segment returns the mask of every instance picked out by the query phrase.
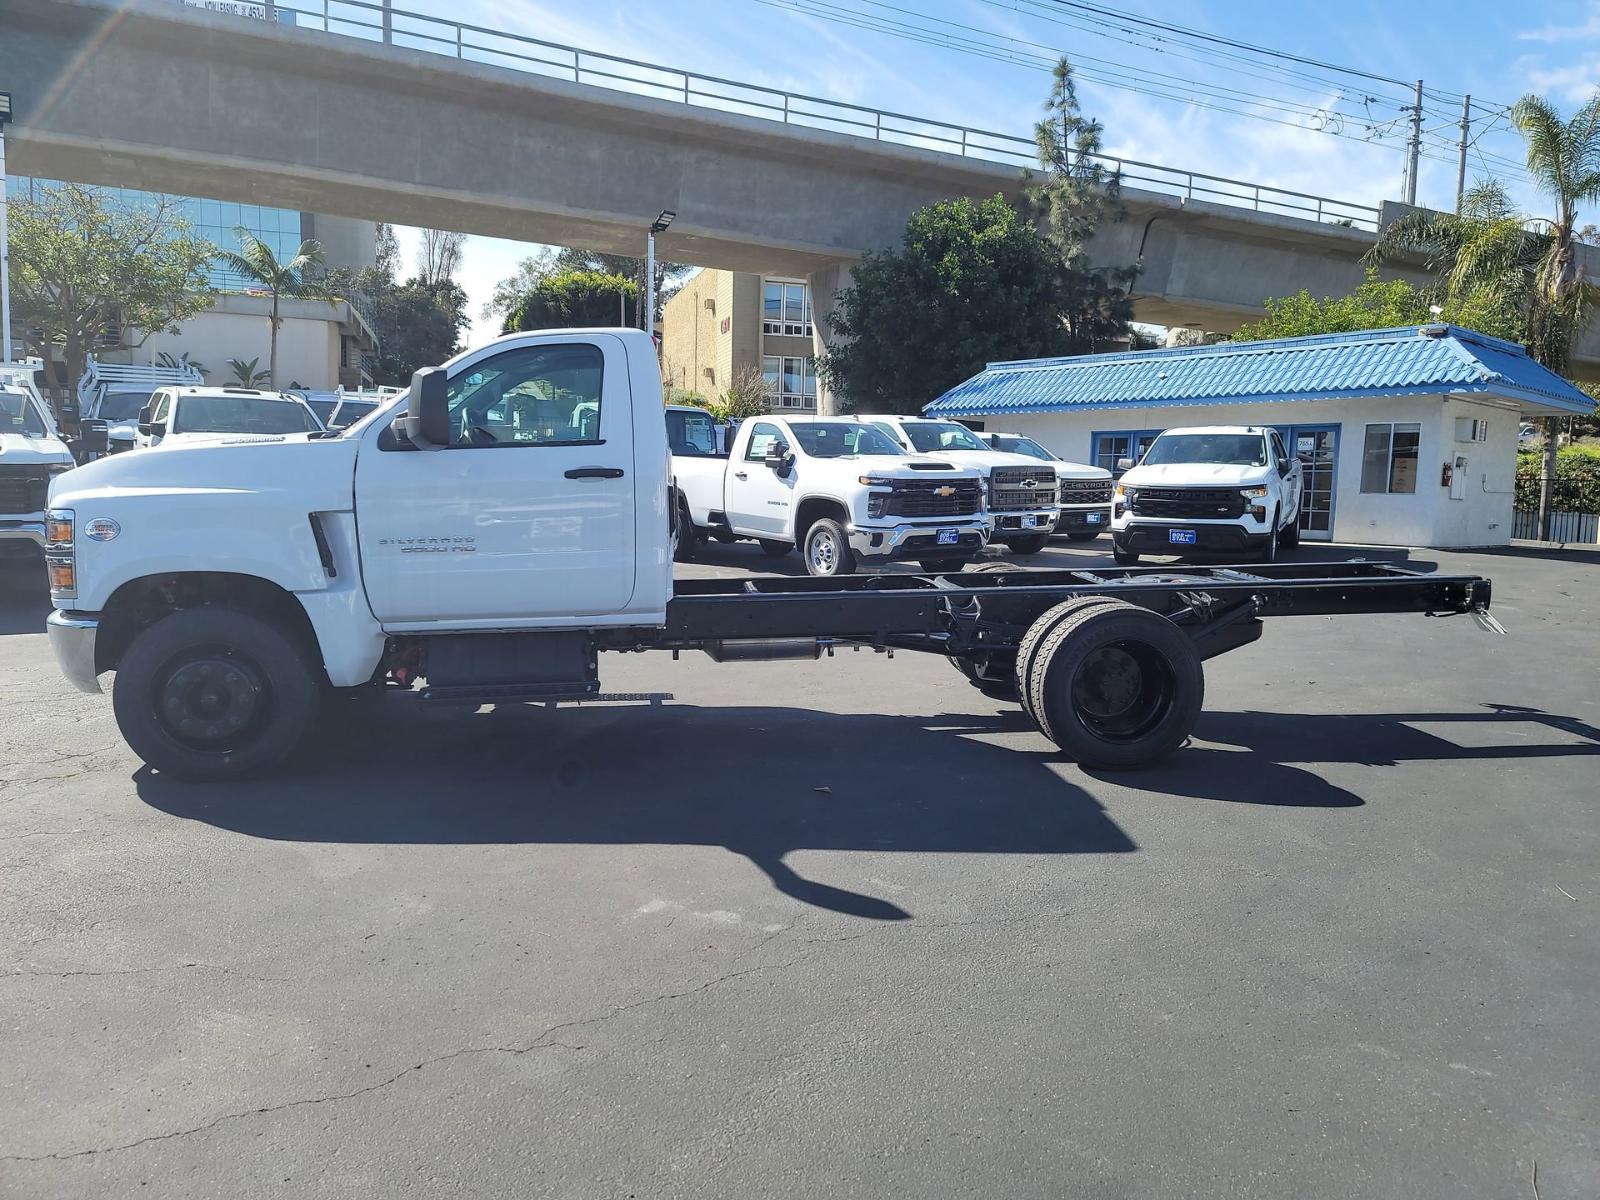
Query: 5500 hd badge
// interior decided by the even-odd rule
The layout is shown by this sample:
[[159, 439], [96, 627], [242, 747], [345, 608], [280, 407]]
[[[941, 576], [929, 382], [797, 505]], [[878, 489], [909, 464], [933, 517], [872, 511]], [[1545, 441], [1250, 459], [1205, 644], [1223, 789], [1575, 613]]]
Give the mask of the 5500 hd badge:
[[447, 537], [382, 538], [377, 541], [381, 547], [396, 548], [402, 553], [471, 553], [476, 551], [475, 537], [471, 536]]

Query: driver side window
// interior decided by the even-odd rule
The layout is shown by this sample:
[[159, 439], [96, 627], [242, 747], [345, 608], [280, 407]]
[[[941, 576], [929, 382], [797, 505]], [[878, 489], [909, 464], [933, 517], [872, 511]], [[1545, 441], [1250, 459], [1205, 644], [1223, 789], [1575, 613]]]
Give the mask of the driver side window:
[[753, 426], [745, 457], [746, 461], [755, 462], [764, 461], [775, 443], [782, 440], [780, 430], [770, 423], [760, 422]]
[[452, 448], [599, 444], [602, 401], [603, 354], [597, 346], [583, 344], [518, 347], [489, 358], [449, 381], [446, 389]]

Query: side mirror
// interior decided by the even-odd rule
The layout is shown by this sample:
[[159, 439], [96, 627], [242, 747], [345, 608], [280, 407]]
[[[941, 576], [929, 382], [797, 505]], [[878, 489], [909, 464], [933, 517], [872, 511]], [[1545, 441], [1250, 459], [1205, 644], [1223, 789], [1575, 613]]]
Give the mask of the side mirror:
[[1116, 469], [1120, 472], [1124, 472], [1130, 470], [1134, 467], [1134, 460], [1128, 457], [1122, 457], [1117, 460], [1116, 465]]
[[[140, 420], [136, 427], [138, 434], [148, 436], [152, 434], [152, 424], [146, 420]], [[146, 413], [141, 415], [147, 415], [147, 411]]]
[[153, 422], [148, 424], [146, 431], [150, 436], [157, 437], [164, 437], [167, 431], [167, 427], [165, 422]]
[[1281, 457], [1278, 461], [1278, 471], [1281, 477], [1286, 477], [1290, 473], [1292, 464], [1290, 459]]
[[449, 418], [446, 387], [448, 374], [443, 368], [431, 367], [417, 370], [413, 375], [409, 390], [407, 415], [395, 423], [409, 441], [418, 446], [446, 447], [450, 444]]
[[783, 442], [774, 442], [770, 448], [765, 460], [766, 465], [776, 473], [780, 475], [787, 473], [789, 462], [789, 448]]
[[149, 423], [152, 411], [150, 406], [146, 405], [140, 409], [137, 420], [142, 432], [147, 431], [142, 428]]

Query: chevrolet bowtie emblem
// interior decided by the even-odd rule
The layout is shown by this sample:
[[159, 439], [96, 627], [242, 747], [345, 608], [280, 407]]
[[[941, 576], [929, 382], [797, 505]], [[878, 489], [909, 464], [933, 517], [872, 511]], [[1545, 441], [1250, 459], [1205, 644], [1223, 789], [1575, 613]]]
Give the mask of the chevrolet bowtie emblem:
[[1037, 481], [1033, 479], [1029, 478], [1021, 481], [1021, 486], [1025, 488], [1033, 488], [1037, 486]]
[[955, 489], [950, 486], [942, 486], [934, 490], [934, 495], [938, 497], [945, 498], [955, 495]]

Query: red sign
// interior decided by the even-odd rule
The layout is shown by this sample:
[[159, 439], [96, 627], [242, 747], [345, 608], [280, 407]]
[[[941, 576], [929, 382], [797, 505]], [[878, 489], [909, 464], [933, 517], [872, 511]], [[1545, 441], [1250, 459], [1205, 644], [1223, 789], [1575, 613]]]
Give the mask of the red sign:
[[730, 332], [731, 324], [731, 317], [724, 317], [721, 322], [720, 329], [722, 334], [726, 334]]

